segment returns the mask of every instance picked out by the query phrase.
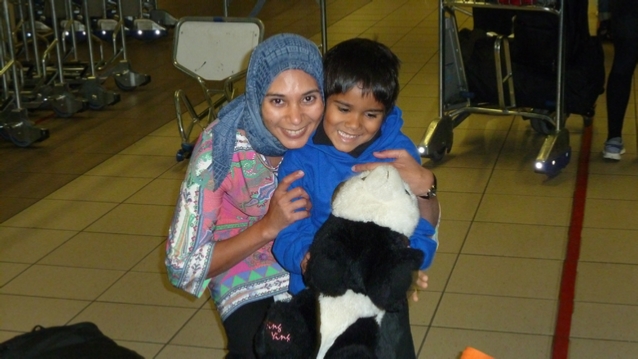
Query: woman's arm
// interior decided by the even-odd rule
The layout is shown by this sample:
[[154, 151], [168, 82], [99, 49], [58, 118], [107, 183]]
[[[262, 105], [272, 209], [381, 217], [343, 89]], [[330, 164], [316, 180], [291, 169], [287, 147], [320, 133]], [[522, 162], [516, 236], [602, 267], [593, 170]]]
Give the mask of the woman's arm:
[[269, 242], [275, 239], [281, 230], [298, 220], [308, 217], [311, 204], [305, 191], [300, 187], [290, 189], [291, 183], [303, 177], [303, 171], [296, 171], [283, 178], [274, 192], [270, 202], [268, 211], [264, 217], [239, 234], [226, 240], [216, 243], [208, 273], [208, 277], [213, 277], [227, 270]]

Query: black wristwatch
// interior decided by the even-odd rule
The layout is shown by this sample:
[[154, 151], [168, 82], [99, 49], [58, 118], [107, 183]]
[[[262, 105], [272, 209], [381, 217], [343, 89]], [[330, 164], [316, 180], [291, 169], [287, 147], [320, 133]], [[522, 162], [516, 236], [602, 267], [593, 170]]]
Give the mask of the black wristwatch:
[[417, 197], [424, 199], [429, 199], [433, 197], [436, 197], [437, 191], [437, 179], [435, 175], [433, 173], [433, 183], [432, 185], [426, 194], [422, 195], [420, 195]]

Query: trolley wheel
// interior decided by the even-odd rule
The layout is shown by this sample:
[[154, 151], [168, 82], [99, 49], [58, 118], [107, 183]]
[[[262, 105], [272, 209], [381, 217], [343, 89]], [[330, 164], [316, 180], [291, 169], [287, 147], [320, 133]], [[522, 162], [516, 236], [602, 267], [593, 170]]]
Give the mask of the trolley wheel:
[[537, 132], [541, 134], [546, 135], [552, 134], [555, 130], [555, 126], [554, 126], [546, 121], [536, 118], [530, 118], [529, 120], [532, 128]]
[[5, 127], [0, 127], [0, 138], [1, 138], [7, 141], [11, 141], [11, 138], [8, 131]]
[[131, 91], [135, 90], [136, 86], [130, 86], [122, 83], [116, 79], [115, 82], [117, 87], [123, 91]]
[[583, 121], [584, 127], [588, 127], [592, 125], [594, 120], [593, 116], [591, 116], [583, 115]]
[[53, 110], [56, 116], [62, 118], [68, 118], [74, 115], [74, 113], [70, 111], [58, 108], [54, 106], [53, 105]]
[[88, 105], [89, 109], [94, 110], [101, 110], [105, 108], [106, 106], [107, 105], [101, 102], [97, 101], [96, 101], [92, 103], [91, 101], [88, 101]]
[[437, 151], [433, 152], [429, 157], [433, 162], [439, 162], [443, 159], [446, 152], [447, 152], [447, 148], [445, 147]]
[[176, 156], [176, 160], [177, 162], [181, 162], [185, 160], [185, 154], [183, 150], [181, 149], [177, 151]]

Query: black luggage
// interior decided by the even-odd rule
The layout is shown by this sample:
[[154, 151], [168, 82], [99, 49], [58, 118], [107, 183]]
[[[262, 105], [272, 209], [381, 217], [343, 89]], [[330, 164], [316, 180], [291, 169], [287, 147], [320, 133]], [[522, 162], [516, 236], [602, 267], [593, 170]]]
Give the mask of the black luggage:
[[143, 359], [142, 356], [131, 350], [120, 346], [114, 341], [103, 334], [94, 323], [84, 322], [66, 326], [45, 327], [37, 326], [30, 332], [22, 334], [0, 344], [0, 358], [5, 359], [114, 359]]

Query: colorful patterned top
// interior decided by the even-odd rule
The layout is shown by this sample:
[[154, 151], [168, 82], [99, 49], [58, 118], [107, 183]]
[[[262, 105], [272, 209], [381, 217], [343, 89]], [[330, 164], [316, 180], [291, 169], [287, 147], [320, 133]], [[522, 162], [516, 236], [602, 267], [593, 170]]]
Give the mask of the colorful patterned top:
[[173, 285], [199, 297], [207, 286], [223, 320], [241, 305], [268, 297], [286, 293], [288, 288], [289, 276], [274, 259], [271, 250], [272, 242], [267, 244], [227, 271], [211, 279], [206, 277], [216, 242], [235, 236], [263, 217], [267, 212], [270, 199], [277, 185], [277, 169], [269, 166], [261, 155], [255, 152], [242, 131], [237, 131], [235, 144], [230, 171], [218, 189], [213, 192], [212, 159], [212, 129], [215, 123], [205, 129], [193, 152], [185, 179], [182, 185], [173, 221], [170, 227], [166, 250], [167, 254], [165, 263], [168, 270], [169, 279]]

